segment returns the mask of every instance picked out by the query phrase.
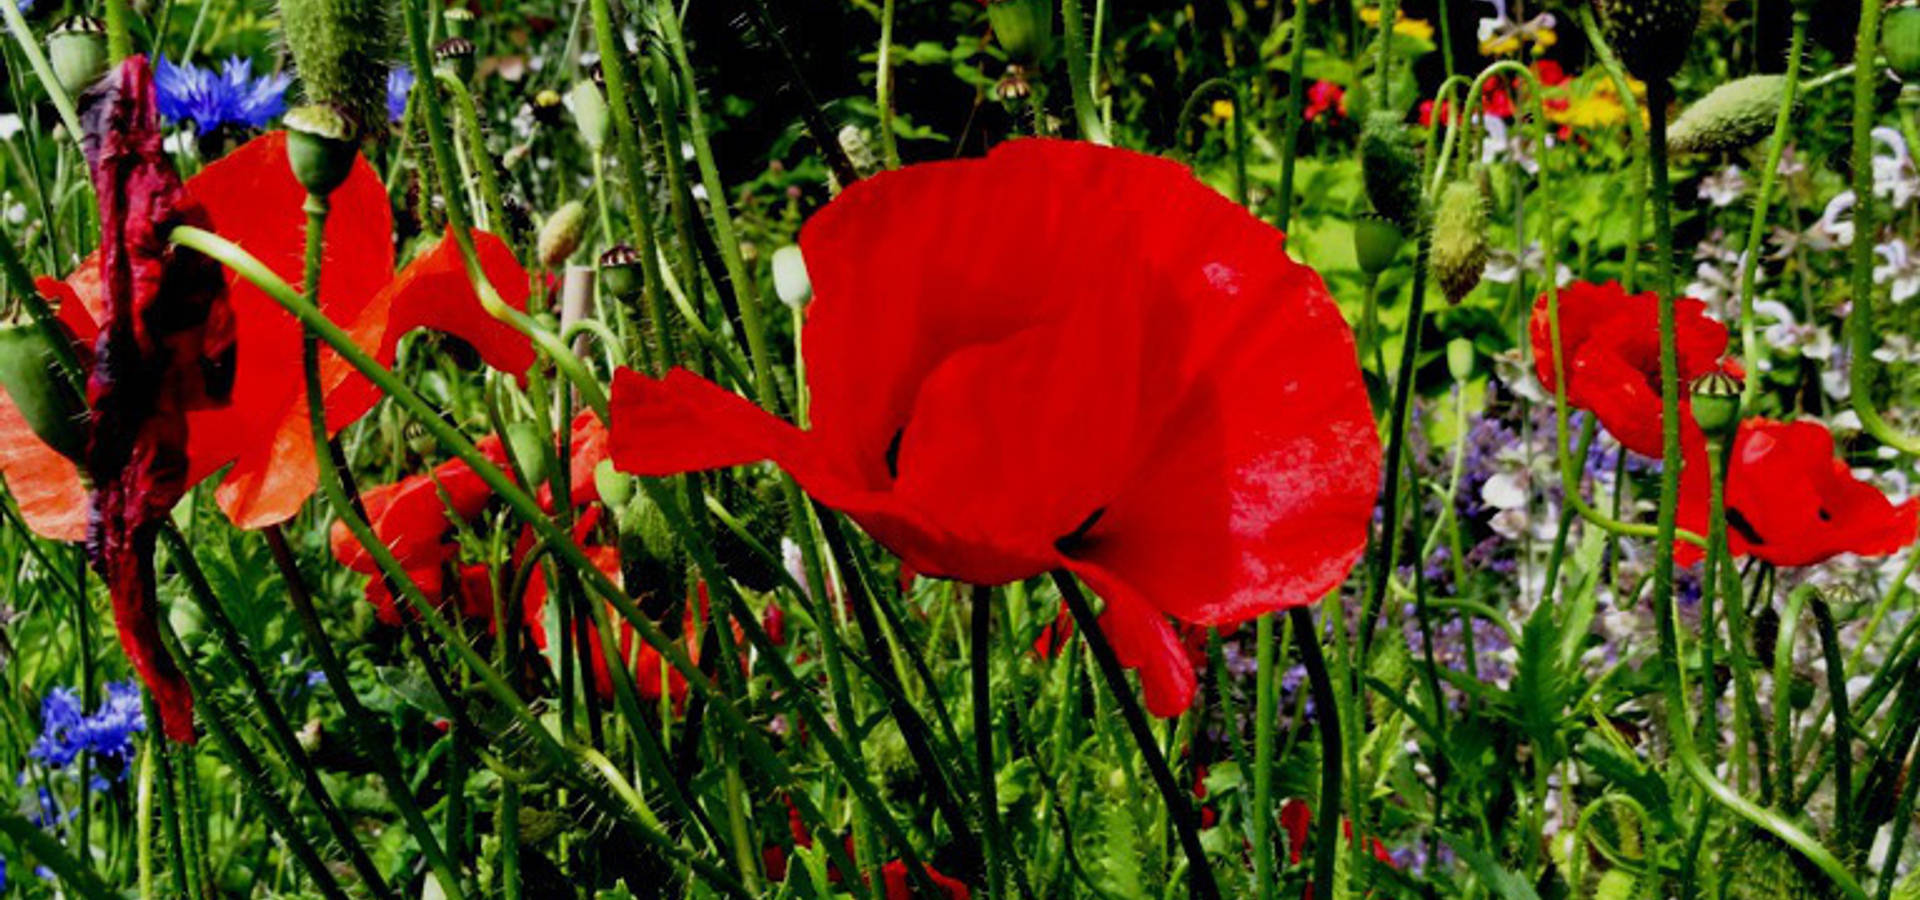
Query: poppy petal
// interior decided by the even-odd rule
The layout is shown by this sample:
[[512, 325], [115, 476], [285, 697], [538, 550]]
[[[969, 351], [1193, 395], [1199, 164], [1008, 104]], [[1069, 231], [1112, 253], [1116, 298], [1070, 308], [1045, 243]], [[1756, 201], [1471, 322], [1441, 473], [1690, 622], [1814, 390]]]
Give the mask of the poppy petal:
[[42, 442], [5, 391], [0, 391], [0, 473], [18, 505], [23, 519], [33, 531], [48, 539], [69, 542], [78, 542], [85, 539], [88, 513], [86, 488], [74, 463]]
[[1197, 678], [1179, 638], [1164, 616], [1149, 605], [1126, 584], [1097, 566], [1073, 564], [1073, 571], [1107, 602], [1099, 620], [1099, 628], [1109, 641], [1120, 664], [1139, 673], [1147, 708], [1153, 715], [1165, 718], [1179, 715], [1189, 707], [1197, 690]]

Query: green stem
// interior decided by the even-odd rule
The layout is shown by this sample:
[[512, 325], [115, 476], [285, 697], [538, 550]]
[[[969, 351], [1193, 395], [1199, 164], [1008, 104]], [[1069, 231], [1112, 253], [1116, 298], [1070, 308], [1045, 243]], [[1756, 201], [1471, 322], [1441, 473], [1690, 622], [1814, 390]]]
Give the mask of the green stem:
[[[39, 43], [16, 3], [0, 3], [0, 16], [4, 16], [7, 26], [20, 50], [26, 57], [37, 78], [48, 95], [75, 145], [84, 133], [76, 108], [62, 87]], [[48, 221], [47, 228], [53, 228], [55, 223]]]
[[[1811, 13], [1804, 5], [1796, 4], [1792, 19], [1792, 34], [1783, 91], [1754, 203], [1753, 217], [1740, 263], [1740, 325], [1743, 356], [1750, 371], [1757, 373], [1765, 370], [1766, 348], [1758, 341], [1753, 309], [1753, 303], [1759, 268], [1759, 259], [1770, 206], [1787, 140], [1792, 131], [1797, 90], [1802, 70], [1802, 62]], [[1757, 375], [1745, 379], [1741, 406], [1752, 409], [1761, 379]]]
[[971, 610], [970, 662], [972, 671], [972, 704], [976, 770], [979, 774], [980, 809], [983, 822], [987, 897], [996, 900], [1004, 896], [1001, 867], [1005, 858], [998, 814], [997, 773], [993, 749], [994, 721], [991, 694], [992, 673], [989, 653], [991, 634], [992, 588], [974, 584], [969, 591]]
[[876, 69], [876, 104], [879, 110], [879, 128], [884, 159], [888, 169], [900, 168], [901, 161], [893, 126], [893, 69], [892, 65], [893, 27], [895, 15], [896, 0], [884, 0], [880, 15], [880, 33]]
[[1301, 606], [1288, 611], [1299, 646], [1302, 662], [1306, 668], [1315, 709], [1314, 717], [1320, 732], [1321, 777], [1318, 795], [1313, 884], [1331, 886], [1334, 882], [1339, 841], [1339, 818], [1343, 759], [1340, 711], [1332, 679], [1319, 644], [1320, 632], [1308, 607]]
[[[1856, 846], [1854, 838], [1855, 821], [1853, 813], [1854, 789], [1852, 774], [1853, 730], [1849, 714], [1845, 672], [1836, 625], [1830, 606], [1820, 592], [1815, 590], [1808, 595], [1808, 607], [1814, 617], [1822, 648], [1830, 696], [1833, 703], [1833, 740], [1835, 764], [1834, 801], [1839, 843], [1844, 852], [1851, 853]], [[1897, 841], [1890, 846], [1896, 848], [1901, 846]]]
[[1273, 900], [1277, 884], [1274, 869], [1274, 848], [1271, 834], [1274, 821], [1272, 778], [1278, 687], [1275, 670], [1274, 614], [1265, 614], [1256, 619], [1256, 697], [1254, 785], [1252, 836], [1254, 863], [1254, 883], [1260, 900]]
[[[641, 255], [642, 301], [650, 329], [659, 346], [654, 372], [661, 375], [677, 356], [661, 293], [662, 272], [657, 254], [652, 249], [656, 241], [653, 205], [648, 195], [642, 138], [632, 113], [635, 92], [628, 78], [627, 53], [613, 24], [607, 0], [592, 0], [592, 17], [612, 121], [611, 137], [623, 171], [628, 220], [635, 246]], [[646, 341], [635, 341], [644, 354]]]
[[20, 816], [9, 813], [0, 813], [0, 831], [38, 862], [53, 871], [63, 886], [90, 900], [109, 900], [118, 895], [83, 865], [54, 837]]
[[129, 10], [126, 0], [105, 0], [105, 27], [107, 34], [108, 60], [110, 64], [117, 65], [132, 52], [129, 30]]
[[1293, 192], [1300, 130], [1303, 117], [1306, 92], [1305, 77], [1305, 61], [1308, 0], [1295, 0], [1289, 39], [1291, 46], [1288, 59], [1289, 91], [1282, 123], [1281, 173], [1278, 190], [1279, 206], [1274, 223], [1283, 233], [1289, 228], [1294, 201]]
[[478, 183], [482, 200], [486, 207], [487, 221], [478, 224], [485, 229], [503, 229], [507, 220], [501, 192], [495, 172], [494, 160], [488, 152], [478, 113], [472, 96], [458, 77], [446, 70], [436, 70], [435, 78], [453, 99], [454, 116], [463, 126], [471, 162], [471, 168]]
[[1110, 144], [1111, 140], [1094, 100], [1095, 82], [1094, 68], [1098, 63], [1099, 49], [1098, 37], [1100, 25], [1096, 11], [1095, 38], [1092, 47], [1086, 46], [1081, 0], [1061, 0], [1063, 47], [1067, 60], [1072, 103], [1081, 138], [1097, 144]]

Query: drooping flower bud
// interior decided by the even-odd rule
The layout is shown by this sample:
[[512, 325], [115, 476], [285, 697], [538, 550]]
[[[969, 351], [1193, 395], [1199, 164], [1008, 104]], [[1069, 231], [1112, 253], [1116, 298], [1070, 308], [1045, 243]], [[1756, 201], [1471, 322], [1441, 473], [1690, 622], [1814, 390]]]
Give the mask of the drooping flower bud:
[[638, 294], [640, 286], [639, 271], [641, 260], [638, 252], [629, 244], [619, 243], [601, 254], [598, 260], [598, 271], [602, 292], [607, 296], [623, 302], [630, 302]]
[[1361, 135], [1361, 154], [1366, 192], [1375, 212], [1406, 230], [1414, 229], [1420, 218], [1419, 161], [1409, 132], [1395, 114], [1380, 112], [1367, 116]]
[[1713, 370], [1695, 379], [1691, 385], [1691, 407], [1695, 421], [1706, 435], [1713, 438], [1724, 438], [1732, 435], [1739, 424], [1742, 386], [1740, 379], [1723, 371]]
[[1887, 12], [1882, 23], [1881, 44], [1888, 67], [1909, 83], [1920, 78], [1920, 7], [1902, 6]]
[[70, 96], [77, 95], [93, 84], [105, 71], [108, 61], [104, 27], [98, 19], [81, 14], [66, 19], [56, 26], [48, 41], [48, 53], [55, 76], [62, 89]]
[[609, 134], [609, 110], [601, 87], [588, 79], [575, 84], [569, 93], [575, 124], [588, 148], [597, 152], [602, 149]]
[[1458, 304], [1478, 283], [1491, 253], [1486, 234], [1489, 226], [1488, 202], [1485, 194], [1473, 178], [1451, 182], [1442, 193], [1435, 216], [1430, 261], [1432, 274], [1450, 302]]
[[812, 293], [810, 280], [800, 246], [786, 245], [776, 250], [771, 259], [772, 273], [777, 296], [787, 305], [796, 309], [802, 308], [811, 299]]
[[1051, 48], [1053, 35], [1053, 4], [1047, 0], [987, 0], [987, 13], [995, 38], [1010, 59], [1018, 63], [1035, 64], [1045, 58]]
[[1687, 108], [1673, 123], [1669, 131], [1668, 146], [1672, 153], [1711, 153], [1734, 152], [1747, 148], [1772, 133], [1774, 122], [1787, 86], [1785, 77], [1780, 75], [1753, 75], [1721, 85]]
[[306, 105], [291, 110], [282, 118], [288, 133], [287, 150], [290, 166], [298, 181], [313, 195], [327, 196], [346, 180], [358, 155], [356, 139], [358, 130], [343, 112], [331, 106]]
[[387, 120], [388, 28], [385, 0], [280, 0], [283, 29], [307, 103], [331, 106], [344, 112], [353, 123], [371, 123]]
[[463, 82], [471, 82], [476, 68], [477, 47], [471, 40], [459, 37], [453, 37], [439, 43], [434, 49], [434, 60], [436, 69], [450, 73]]
[[1601, 20], [1607, 41], [1629, 71], [1638, 78], [1648, 82], [1669, 80], [1684, 61], [1701, 13], [1701, 0], [1593, 0], [1593, 5]]
[[584, 205], [578, 200], [566, 202], [550, 215], [539, 231], [536, 244], [538, 257], [544, 267], [551, 269], [559, 269], [579, 246], [584, 235], [587, 217]]
[[41, 441], [67, 458], [78, 461], [85, 449], [88, 409], [75, 388], [64, 379], [56, 361], [55, 348], [45, 331], [33, 324], [0, 325], [0, 386], [11, 398], [22, 418]]
[[1379, 275], [1391, 266], [1404, 242], [1405, 234], [1401, 227], [1385, 217], [1376, 214], [1364, 213], [1357, 216], [1354, 223], [1354, 244], [1356, 260], [1361, 271], [1368, 275]]

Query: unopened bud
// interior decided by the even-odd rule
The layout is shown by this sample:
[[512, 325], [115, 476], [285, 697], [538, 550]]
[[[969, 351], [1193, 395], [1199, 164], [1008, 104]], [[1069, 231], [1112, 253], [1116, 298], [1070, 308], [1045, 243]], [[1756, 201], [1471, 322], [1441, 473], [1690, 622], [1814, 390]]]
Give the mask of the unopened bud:
[[503, 435], [515, 463], [519, 466], [529, 483], [537, 485], [545, 482], [547, 475], [547, 446], [549, 439], [543, 429], [528, 420], [509, 423], [505, 428]]
[[342, 111], [354, 122], [369, 123], [387, 120], [388, 26], [385, 0], [280, 0], [282, 29], [308, 104], [331, 106]]
[[34, 324], [0, 325], [0, 385], [34, 434], [50, 448], [70, 459], [79, 460], [85, 449], [87, 409], [75, 386], [66, 381], [56, 361], [55, 348], [46, 332]]
[[1745, 149], [1771, 134], [1787, 85], [1785, 77], [1778, 75], [1754, 75], [1729, 82], [1718, 87], [1687, 108], [1672, 124], [1668, 139], [1669, 150], [1674, 153], [1729, 153]]
[[1456, 338], [1448, 342], [1446, 353], [1449, 373], [1455, 382], [1463, 383], [1471, 377], [1474, 367], [1476, 352], [1473, 342], [1466, 338]]
[[1435, 216], [1430, 261], [1432, 273], [1451, 304], [1458, 303], [1478, 284], [1491, 252], [1487, 239], [1488, 221], [1488, 200], [1474, 179], [1451, 181], [1442, 193]]
[[560, 123], [565, 113], [565, 108], [561, 95], [552, 89], [540, 89], [529, 103], [530, 110], [535, 120], [544, 126], [553, 127]]
[[539, 231], [536, 244], [538, 258], [543, 266], [549, 269], [559, 269], [579, 246], [583, 238], [586, 226], [586, 209], [580, 201], [568, 201], [550, 215]]
[[1920, 7], [1903, 6], [1888, 11], [1882, 24], [1881, 45], [1888, 67], [1909, 83], [1920, 78]]
[[1671, 78], [1686, 58], [1701, 12], [1701, 0], [1593, 0], [1593, 5], [1600, 18], [1607, 40], [1629, 72], [1645, 81], [1664, 81]]
[[609, 110], [602, 89], [589, 80], [584, 80], [575, 84], [569, 93], [575, 123], [584, 141], [590, 150], [598, 152], [604, 145], [609, 133]]
[[812, 297], [812, 287], [801, 249], [796, 245], [787, 245], [776, 250], [771, 257], [772, 273], [777, 296], [787, 305], [796, 309], [803, 308]]

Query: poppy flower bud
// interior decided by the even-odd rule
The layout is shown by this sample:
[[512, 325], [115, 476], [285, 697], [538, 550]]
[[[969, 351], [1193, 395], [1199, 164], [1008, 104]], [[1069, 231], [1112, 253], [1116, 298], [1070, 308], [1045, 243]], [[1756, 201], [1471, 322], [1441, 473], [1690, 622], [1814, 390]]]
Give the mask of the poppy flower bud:
[[606, 296], [629, 303], [638, 293], [640, 286], [639, 277], [639, 267], [641, 260], [639, 253], [630, 245], [621, 242], [601, 254], [598, 260], [598, 271], [601, 289]]
[[1743, 150], [1771, 134], [1780, 103], [1786, 91], [1786, 78], [1780, 75], [1756, 75], [1735, 80], [1719, 86], [1686, 109], [1672, 124], [1668, 139], [1669, 151], [1675, 153], [1722, 153]]
[[445, 10], [441, 15], [451, 37], [471, 40], [474, 36], [476, 18], [473, 12], [465, 7], [453, 6]]
[[1888, 11], [1882, 24], [1881, 45], [1888, 66], [1905, 81], [1920, 79], [1920, 7], [1903, 6]]
[[1357, 216], [1354, 225], [1354, 243], [1356, 259], [1362, 272], [1369, 275], [1379, 275], [1392, 265], [1404, 241], [1404, 231], [1395, 223], [1380, 215], [1367, 213]]
[[434, 61], [437, 69], [451, 73], [462, 82], [470, 82], [474, 76], [477, 51], [476, 45], [469, 39], [458, 37], [452, 37], [439, 43], [434, 49]]
[[593, 474], [597, 496], [609, 507], [616, 508], [625, 506], [632, 498], [634, 478], [614, 468], [610, 459], [603, 459], [596, 466]]
[[329, 105], [344, 111], [351, 121], [365, 123], [387, 121], [388, 26], [385, 0], [280, 0], [283, 33], [302, 84], [306, 103]]
[[1419, 182], [1420, 164], [1409, 133], [1396, 115], [1384, 112], [1368, 115], [1362, 130], [1360, 147], [1366, 192], [1375, 212], [1405, 229], [1411, 229], [1419, 221], [1420, 197]]
[[584, 235], [587, 217], [584, 205], [576, 200], [565, 203], [551, 214], [541, 228], [537, 237], [537, 255], [543, 266], [549, 269], [559, 269], [578, 248]]
[[1696, 422], [1705, 434], [1715, 439], [1732, 435], [1740, 419], [1740, 400], [1742, 385], [1739, 379], [1722, 371], [1714, 370], [1694, 380], [1691, 385], [1691, 407]]
[[1451, 303], [1458, 303], [1478, 284], [1490, 254], [1486, 234], [1488, 227], [1488, 202], [1481, 188], [1472, 180], [1457, 180], [1449, 184], [1442, 193], [1434, 221], [1430, 264], [1432, 273]]
[[289, 111], [283, 118], [288, 133], [287, 146], [288, 161], [296, 178], [311, 195], [327, 196], [346, 180], [358, 155], [355, 139], [357, 130], [344, 113], [333, 107], [307, 104]]
[[50, 448], [71, 460], [80, 460], [86, 445], [85, 423], [89, 412], [74, 387], [63, 379], [50, 338], [44, 330], [33, 324], [0, 325], [0, 384], [35, 435]]
[[67, 18], [58, 24], [48, 39], [48, 53], [57, 81], [68, 95], [77, 95], [93, 84], [104, 72], [108, 62], [104, 28], [99, 19], [82, 15]]
[[1037, 63], [1045, 57], [1051, 48], [1053, 33], [1053, 4], [1047, 0], [986, 0], [987, 14], [996, 40], [1012, 60], [1022, 63]]
[[547, 447], [551, 440], [538, 425], [529, 421], [521, 421], [507, 424], [502, 435], [512, 452], [512, 456], [530, 483], [543, 484], [547, 478]]
[[776, 250], [772, 256], [771, 265], [776, 293], [783, 302], [795, 309], [803, 308], [812, 297], [812, 288], [801, 249], [796, 245], [787, 245]]
[[609, 133], [609, 111], [602, 89], [589, 80], [584, 80], [575, 84], [569, 93], [575, 124], [589, 149], [598, 152], [604, 145]]
[[1468, 338], [1455, 338], [1447, 344], [1446, 355], [1449, 373], [1456, 382], [1464, 382], [1470, 378], [1473, 372], [1476, 353], [1474, 343]]
[[1670, 79], [1684, 61], [1701, 13], [1701, 0], [1593, 0], [1593, 5], [1601, 20], [1607, 40], [1628, 70], [1638, 78], [1650, 82]]

